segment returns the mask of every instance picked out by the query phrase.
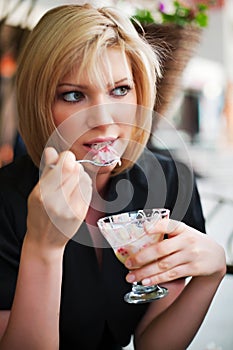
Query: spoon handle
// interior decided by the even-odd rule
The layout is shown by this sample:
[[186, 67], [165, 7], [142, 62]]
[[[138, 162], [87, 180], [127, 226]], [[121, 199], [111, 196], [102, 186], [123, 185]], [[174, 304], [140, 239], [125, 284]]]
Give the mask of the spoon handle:
[[120, 159], [115, 159], [104, 163], [100, 163], [93, 160], [84, 159], [82, 160], [78, 160], [77, 163], [88, 163], [96, 166], [103, 167], [109, 166], [114, 164], [120, 161]]

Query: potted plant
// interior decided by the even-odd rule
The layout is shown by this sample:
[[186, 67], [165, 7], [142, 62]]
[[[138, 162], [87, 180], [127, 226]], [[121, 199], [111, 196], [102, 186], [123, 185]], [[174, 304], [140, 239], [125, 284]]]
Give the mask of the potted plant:
[[183, 1], [172, 1], [168, 7], [160, 1], [154, 11], [143, 8], [136, 8], [132, 20], [139, 31], [141, 30], [137, 23], [139, 22], [145, 32], [145, 36], [150, 43], [159, 48], [162, 70], [162, 78], [159, 79], [157, 85], [157, 98], [154, 110], [161, 115], [165, 115], [180, 86], [183, 71], [190, 59], [194, 54], [201, 37], [202, 29], [208, 25], [207, 5], [199, 3], [190, 7]]

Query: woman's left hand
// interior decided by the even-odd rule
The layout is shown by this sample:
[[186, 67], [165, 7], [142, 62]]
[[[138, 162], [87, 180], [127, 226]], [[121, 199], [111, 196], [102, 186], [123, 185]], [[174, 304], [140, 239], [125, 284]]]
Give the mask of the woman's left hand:
[[220, 277], [224, 276], [226, 269], [226, 261], [224, 249], [214, 240], [209, 236], [198, 231], [181, 222], [171, 220], [162, 220], [147, 234], [160, 234], [163, 232], [168, 234], [169, 238], [144, 248], [127, 259], [125, 265], [130, 271], [126, 278], [128, 282], [141, 281], [145, 285], [149, 285], [162, 283], [189, 276], [208, 276], [215, 275]]

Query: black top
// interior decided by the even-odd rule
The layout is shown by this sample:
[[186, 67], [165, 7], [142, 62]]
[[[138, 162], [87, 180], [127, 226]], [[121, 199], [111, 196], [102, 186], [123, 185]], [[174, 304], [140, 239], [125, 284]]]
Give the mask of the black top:
[[[135, 305], [124, 303], [123, 296], [132, 287], [124, 280], [128, 270], [116, 258], [112, 249], [103, 249], [103, 257], [102, 266], [100, 270], [96, 257], [95, 250], [91, 245], [91, 238], [84, 222], [78, 232], [78, 239], [70, 240], [66, 246], [64, 255], [60, 321], [60, 349], [99, 350], [107, 350], [120, 349], [128, 344], [131, 336], [140, 320], [147, 309], [148, 304]], [[107, 214], [152, 207], [156, 208], [165, 207], [171, 210], [171, 217], [180, 220], [205, 233], [205, 226], [199, 197], [192, 172], [184, 165], [159, 155], [153, 155], [148, 151], [142, 155], [139, 161], [129, 170], [112, 178], [109, 186]], [[27, 155], [0, 170], [0, 309], [10, 311], [14, 295], [22, 244], [26, 230], [27, 200], [29, 194], [37, 182], [39, 172]]]

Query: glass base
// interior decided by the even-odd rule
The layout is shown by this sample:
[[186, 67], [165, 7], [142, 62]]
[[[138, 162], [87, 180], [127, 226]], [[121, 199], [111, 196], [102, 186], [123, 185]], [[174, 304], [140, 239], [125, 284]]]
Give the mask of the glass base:
[[157, 285], [149, 286], [143, 286], [142, 284], [138, 283], [134, 283], [132, 287], [132, 290], [124, 296], [124, 300], [128, 303], [133, 304], [147, 303], [157, 299], [160, 299], [164, 297], [168, 294], [168, 289], [164, 287], [161, 287]]

